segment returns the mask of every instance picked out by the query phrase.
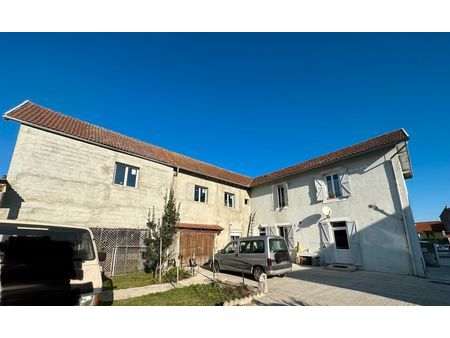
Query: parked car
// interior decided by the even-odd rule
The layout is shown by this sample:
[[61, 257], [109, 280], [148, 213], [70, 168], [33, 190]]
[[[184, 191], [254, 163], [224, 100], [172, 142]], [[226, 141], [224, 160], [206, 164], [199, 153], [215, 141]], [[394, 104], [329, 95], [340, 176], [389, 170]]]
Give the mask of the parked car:
[[98, 305], [102, 289], [102, 281], [100, 261], [105, 259], [105, 253], [98, 253], [91, 230], [83, 227], [43, 223], [2, 220], [0, 224], [0, 304], [5, 305]]
[[248, 237], [240, 238], [227, 244], [224, 249], [220, 250], [215, 256], [212, 266], [216, 272], [223, 271], [234, 271], [248, 273], [252, 274], [254, 279], [258, 281], [262, 273], [272, 276], [276, 275], [284, 277], [286, 273], [292, 271], [292, 265], [289, 252], [284, 238], [276, 236], [256, 236], [254, 237]]

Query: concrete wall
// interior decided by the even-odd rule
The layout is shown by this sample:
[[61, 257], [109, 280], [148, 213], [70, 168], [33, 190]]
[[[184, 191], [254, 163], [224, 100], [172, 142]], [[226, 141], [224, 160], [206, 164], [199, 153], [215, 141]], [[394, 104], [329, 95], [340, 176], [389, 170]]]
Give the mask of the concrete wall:
[[[217, 245], [218, 249], [223, 247], [230, 239], [230, 232], [241, 232], [244, 237], [246, 235], [248, 222], [250, 213], [250, 206], [245, 204], [245, 200], [250, 198], [248, 192], [244, 189], [220, 183], [207, 179], [180, 172], [175, 178], [174, 185], [177, 201], [181, 202], [181, 221], [185, 223], [216, 224], [224, 228], [217, 240]], [[195, 185], [197, 185], [208, 188], [208, 199], [207, 203], [194, 201], [194, 191]], [[235, 207], [231, 208], [224, 205], [224, 192], [234, 193], [235, 197]]]
[[[163, 165], [41, 130], [21, 125], [16, 145], [8, 173], [8, 180], [12, 188], [8, 191], [11, 195], [6, 197], [9, 204], [2, 206], [10, 208], [10, 218], [25, 220], [81, 225], [92, 227], [145, 227], [149, 208], [154, 206], [158, 215], [162, 212], [163, 198], [173, 179], [173, 169]], [[116, 161], [140, 168], [137, 188], [122, 186], [113, 184], [113, 177]]]
[[[362, 269], [374, 271], [413, 274], [410, 252], [404, 226], [402, 221], [401, 207], [397, 198], [398, 194], [395, 189], [395, 178], [388, 160], [396, 150], [392, 149], [388, 151], [379, 151], [308, 172], [295, 175], [279, 182], [288, 182], [289, 206], [281, 210], [274, 210], [272, 199], [272, 186], [275, 182], [251, 189], [251, 208], [256, 214], [255, 225], [273, 226], [279, 224], [290, 224], [294, 226], [294, 239], [304, 252], [322, 254], [319, 221], [324, 220], [321, 210], [324, 204], [333, 210], [330, 221], [354, 221], [357, 227], [361, 251]], [[351, 196], [345, 199], [339, 199], [321, 202], [317, 202], [313, 176], [342, 168], [348, 168], [351, 191]], [[414, 222], [408, 203], [406, 212], [408, 225], [414, 232]], [[414, 250], [419, 250], [417, 238], [415, 234]], [[368, 208], [368, 204], [374, 204], [379, 208], [376, 210]], [[403, 177], [399, 166], [395, 166], [399, 177]], [[402, 178], [401, 183], [404, 195], [406, 187]], [[394, 161], [398, 161], [395, 156]]]

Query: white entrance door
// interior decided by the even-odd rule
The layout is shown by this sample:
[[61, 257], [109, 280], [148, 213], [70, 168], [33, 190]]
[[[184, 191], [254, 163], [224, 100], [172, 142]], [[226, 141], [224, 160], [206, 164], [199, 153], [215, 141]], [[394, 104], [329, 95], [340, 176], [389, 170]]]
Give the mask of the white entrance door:
[[352, 264], [352, 258], [350, 250], [347, 229], [346, 222], [331, 222], [334, 239], [336, 255], [335, 253], [336, 263], [347, 264]]

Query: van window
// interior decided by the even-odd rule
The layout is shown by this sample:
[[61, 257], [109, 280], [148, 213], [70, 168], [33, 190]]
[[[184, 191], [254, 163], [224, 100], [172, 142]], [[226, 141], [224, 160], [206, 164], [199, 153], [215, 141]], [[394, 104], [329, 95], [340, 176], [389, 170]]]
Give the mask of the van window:
[[264, 241], [262, 240], [253, 240], [251, 241], [241, 241], [240, 243], [240, 247], [239, 252], [242, 253], [264, 253]]
[[227, 253], [235, 253], [237, 244], [236, 242], [232, 242], [230, 243], [225, 247], [224, 252]]
[[287, 248], [285, 241], [282, 239], [270, 239], [269, 242], [270, 251], [273, 252], [281, 252], [288, 251]]
[[95, 259], [95, 255], [90, 234], [87, 230], [71, 228], [64, 228], [60, 227], [56, 228], [42, 226], [26, 225], [17, 226], [14, 224], [13, 226], [9, 225], [0, 225], [0, 248], [10, 245], [12, 241], [23, 239], [33, 239], [33, 238], [59, 242], [69, 242], [73, 250], [73, 260], [80, 260], [82, 261]]

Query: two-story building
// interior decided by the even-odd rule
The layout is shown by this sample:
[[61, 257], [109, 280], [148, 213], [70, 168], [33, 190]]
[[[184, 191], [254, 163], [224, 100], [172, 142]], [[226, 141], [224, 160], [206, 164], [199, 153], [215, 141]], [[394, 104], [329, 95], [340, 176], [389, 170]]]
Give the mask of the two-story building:
[[[70, 117], [26, 101], [4, 114], [4, 118], [20, 123], [19, 133], [7, 177], [8, 187], [0, 209], [0, 217], [12, 219], [82, 225], [96, 229], [97, 233], [108, 233], [108, 229], [144, 229], [150, 208], [154, 207], [157, 215], [162, 213], [162, 201], [169, 188], [173, 188], [181, 205], [180, 238], [178, 250], [187, 258], [191, 254], [208, 259], [214, 247], [221, 248], [230, 240], [247, 235], [251, 213], [255, 215], [250, 231], [252, 235], [277, 234], [285, 237], [294, 256], [294, 248], [301, 254], [318, 256], [323, 264], [353, 265], [365, 270], [424, 275], [424, 267], [407, 193], [405, 179], [413, 177], [407, 147], [408, 136], [404, 130], [398, 130], [317, 158], [256, 178], [241, 175]], [[119, 252], [123, 238], [134, 235], [127, 230], [126, 235], [117, 233], [108, 243], [114, 243], [115, 253]], [[211, 245], [214, 234], [218, 239]]]

